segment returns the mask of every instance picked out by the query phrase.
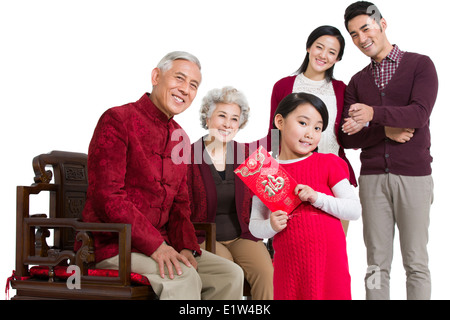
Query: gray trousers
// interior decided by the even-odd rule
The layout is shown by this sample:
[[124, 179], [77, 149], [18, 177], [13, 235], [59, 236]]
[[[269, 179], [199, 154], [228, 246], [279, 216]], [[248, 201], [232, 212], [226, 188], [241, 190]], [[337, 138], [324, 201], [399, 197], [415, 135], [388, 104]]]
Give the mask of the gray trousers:
[[430, 272], [428, 268], [428, 255], [427, 251], [428, 235], [428, 230], [430, 219], [430, 207], [433, 201], [433, 180], [431, 176], [419, 177], [400, 176], [391, 174], [365, 175], [359, 177], [360, 198], [362, 206], [363, 231], [367, 254], [368, 271], [365, 278], [366, 292], [366, 298], [388, 300], [390, 296], [389, 284], [391, 265], [393, 257], [393, 246], [395, 227], [397, 225], [403, 263], [406, 273], [406, 281], [407, 299], [427, 300], [431, 298], [431, 283]]
[[[198, 265], [198, 271], [192, 267], [188, 267], [181, 262], [182, 274], [178, 276], [174, 271], [174, 279], [170, 279], [166, 270], [166, 276], [163, 280], [159, 273], [159, 267], [155, 260], [143, 254], [137, 253], [131, 253], [131, 271], [146, 276], [149, 280], [153, 289], [160, 300], [238, 300], [242, 298], [243, 292], [243, 283], [244, 277], [242, 269], [235, 263], [202, 249], [202, 255], [196, 258]], [[118, 269], [118, 255], [99, 262], [95, 267], [106, 269]]]

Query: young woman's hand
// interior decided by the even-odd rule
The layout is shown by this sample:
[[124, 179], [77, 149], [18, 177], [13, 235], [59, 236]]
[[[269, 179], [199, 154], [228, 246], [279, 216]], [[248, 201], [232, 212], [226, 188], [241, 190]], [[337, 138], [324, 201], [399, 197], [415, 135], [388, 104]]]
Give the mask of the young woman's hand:
[[345, 120], [344, 118], [344, 123], [342, 127], [342, 131], [347, 134], [350, 135], [356, 134], [357, 133], [362, 130], [365, 126], [364, 124], [357, 123], [356, 121], [351, 118], [346, 118]]

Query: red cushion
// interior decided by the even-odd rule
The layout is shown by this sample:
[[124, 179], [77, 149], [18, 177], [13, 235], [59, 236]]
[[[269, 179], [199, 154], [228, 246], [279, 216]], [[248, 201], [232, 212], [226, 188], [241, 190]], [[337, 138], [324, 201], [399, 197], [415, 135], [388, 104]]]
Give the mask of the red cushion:
[[[118, 277], [118, 270], [106, 269], [88, 269], [88, 275], [91, 276], [114, 277]], [[30, 269], [30, 275], [33, 277], [48, 278], [49, 266], [35, 266]], [[131, 282], [135, 284], [150, 285], [148, 278], [144, 276], [137, 273], [131, 272]], [[66, 279], [74, 273], [67, 273], [67, 267], [63, 266], [54, 267], [55, 276], [59, 278]]]

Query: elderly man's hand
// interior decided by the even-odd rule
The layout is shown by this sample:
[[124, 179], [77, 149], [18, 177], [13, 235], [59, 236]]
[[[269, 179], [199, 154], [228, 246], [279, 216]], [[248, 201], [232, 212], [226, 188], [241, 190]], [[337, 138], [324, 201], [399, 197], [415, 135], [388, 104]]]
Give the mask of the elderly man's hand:
[[191, 267], [191, 264], [186, 256], [181, 254], [176, 251], [173, 247], [169, 246], [163, 242], [157, 250], [155, 250], [151, 256], [158, 264], [161, 277], [165, 279], [165, 266], [167, 267], [170, 279], [174, 279], [174, 268], [178, 275], [182, 275], [182, 270], [180, 265], [180, 261], [184, 263], [186, 266]]
[[196, 269], [197, 269], [197, 261], [194, 256], [192, 250], [186, 249], [184, 249], [179, 253], [186, 257], [192, 266]]

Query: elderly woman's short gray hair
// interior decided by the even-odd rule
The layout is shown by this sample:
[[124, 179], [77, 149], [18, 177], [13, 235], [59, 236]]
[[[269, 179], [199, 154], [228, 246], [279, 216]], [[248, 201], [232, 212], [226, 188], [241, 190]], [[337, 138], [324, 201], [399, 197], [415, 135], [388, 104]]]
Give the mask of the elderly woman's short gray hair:
[[207, 128], [206, 120], [210, 118], [216, 107], [216, 103], [236, 104], [240, 107], [241, 111], [239, 130], [245, 126], [247, 122], [249, 117], [249, 113], [250, 109], [246, 98], [243, 93], [232, 87], [228, 86], [221, 89], [216, 88], [209, 91], [203, 99], [200, 110], [200, 116], [201, 124], [204, 129], [208, 129]]

